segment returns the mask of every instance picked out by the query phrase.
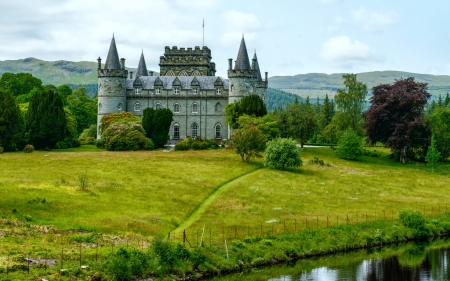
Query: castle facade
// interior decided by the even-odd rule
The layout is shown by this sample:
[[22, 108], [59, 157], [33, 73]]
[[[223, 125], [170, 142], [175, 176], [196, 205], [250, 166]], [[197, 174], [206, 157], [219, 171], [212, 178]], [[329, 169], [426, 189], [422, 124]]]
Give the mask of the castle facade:
[[137, 116], [142, 117], [144, 108], [169, 108], [173, 113], [173, 120], [171, 125], [169, 143], [173, 144], [187, 137], [206, 139], [214, 139], [218, 141], [229, 138], [230, 131], [225, 121], [225, 108], [228, 104], [239, 100], [246, 95], [257, 94], [265, 101], [268, 84], [268, 74], [262, 79], [256, 53], [250, 63], [244, 39], [242, 38], [234, 68], [232, 59], [229, 59], [228, 70], [228, 80], [215, 75], [216, 70], [215, 63], [211, 61], [211, 51], [207, 46], [190, 48], [165, 47], [165, 53], [160, 58], [160, 75], [156, 76], [152, 71], [148, 72], [143, 53], [141, 55], [138, 67], [135, 76], [125, 68], [125, 58], [119, 59], [115, 41], [113, 36], [104, 68], [102, 68], [101, 58], [98, 59], [98, 138], [101, 138], [99, 126], [103, 115], [125, 111], [130, 112]]

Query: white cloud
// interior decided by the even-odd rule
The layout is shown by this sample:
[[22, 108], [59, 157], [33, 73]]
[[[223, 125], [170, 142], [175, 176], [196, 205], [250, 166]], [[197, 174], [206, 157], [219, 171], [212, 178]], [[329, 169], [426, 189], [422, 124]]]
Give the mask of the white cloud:
[[370, 11], [362, 7], [362, 8], [358, 9], [351, 12], [351, 17], [354, 23], [361, 27], [364, 31], [379, 31], [382, 27], [392, 25], [400, 21], [400, 16], [394, 11], [383, 13], [379, 13], [374, 11]]
[[245, 32], [246, 31], [252, 31], [260, 27], [260, 22], [255, 14], [248, 14], [237, 11], [228, 11], [223, 14], [223, 16], [226, 21], [226, 25], [227, 29], [228, 29]]
[[326, 62], [333, 66], [348, 68], [352, 68], [357, 65], [380, 61], [381, 59], [371, 51], [370, 47], [361, 42], [357, 40], [352, 41], [350, 37], [344, 36], [338, 36], [330, 39], [322, 45], [320, 56]]

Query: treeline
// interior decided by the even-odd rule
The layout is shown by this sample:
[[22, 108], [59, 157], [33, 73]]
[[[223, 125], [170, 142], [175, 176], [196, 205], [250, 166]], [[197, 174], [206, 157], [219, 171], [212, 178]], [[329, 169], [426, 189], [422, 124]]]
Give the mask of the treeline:
[[271, 111], [277, 108], [285, 108], [287, 104], [289, 104], [293, 103], [296, 98], [300, 101], [304, 99], [294, 94], [272, 88], [268, 88], [266, 94], [266, 102], [267, 108], [270, 112]]
[[28, 73], [4, 73], [0, 79], [0, 151], [15, 151], [24, 149], [27, 144], [27, 152], [36, 149], [46, 149], [76, 147], [80, 145], [79, 136], [84, 134], [85, 137], [96, 138], [97, 103], [97, 99], [89, 96], [86, 88], [82, 87], [73, 90], [67, 85], [55, 86], [50, 84], [44, 86], [41, 80]]
[[75, 90], [81, 87], [82, 87], [86, 89], [86, 93], [92, 98], [93, 98], [97, 95], [98, 91], [98, 84], [74, 84], [68, 83], [70, 84], [66, 84], [73, 90]]

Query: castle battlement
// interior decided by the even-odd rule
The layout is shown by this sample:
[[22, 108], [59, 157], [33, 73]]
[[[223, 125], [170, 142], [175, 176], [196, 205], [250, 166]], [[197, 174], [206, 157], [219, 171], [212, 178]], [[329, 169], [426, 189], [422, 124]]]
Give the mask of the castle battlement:
[[104, 77], [116, 77], [127, 78], [128, 74], [128, 71], [123, 69], [115, 70], [117, 69], [98, 69], [98, 76], [99, 78]]
[[248, 78], [255, 79], [257, 78], [257, 74], [255, 70], [228, 70], [228, 77], [231, 78]]
[[200, 56], [198, 55], [206, 56], [210, 58], [211, 58], [211, 51], [208, 47], [204, 46], [201, 49], [199, 46], [195, 46], [195, 48], [183, 48], [185, 47], [178, 48], [177, 46], [173, 46], [171, 49], [169, 46], [166, 46], [164, 55], [179, 56]]

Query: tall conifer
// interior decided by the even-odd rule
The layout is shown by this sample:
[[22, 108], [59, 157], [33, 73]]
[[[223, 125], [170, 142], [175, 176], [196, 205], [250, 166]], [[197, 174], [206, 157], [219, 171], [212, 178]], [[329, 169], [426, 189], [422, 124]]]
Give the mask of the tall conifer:
[[22, 148], [23, 143], [23, 139], [24, 125], [23, 118], [21, 112], [12, 95], [6, 91], [0, 90], [0, 147], [3, 147], [3, 151], [14, 151]]

